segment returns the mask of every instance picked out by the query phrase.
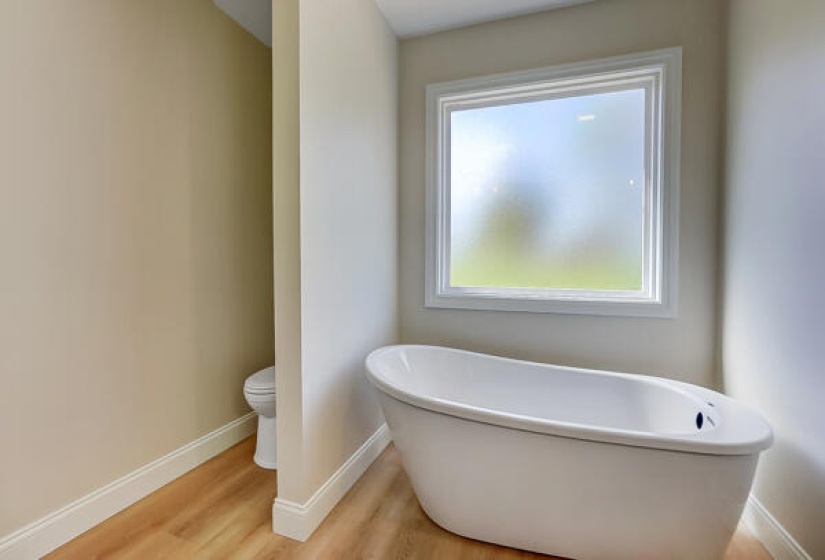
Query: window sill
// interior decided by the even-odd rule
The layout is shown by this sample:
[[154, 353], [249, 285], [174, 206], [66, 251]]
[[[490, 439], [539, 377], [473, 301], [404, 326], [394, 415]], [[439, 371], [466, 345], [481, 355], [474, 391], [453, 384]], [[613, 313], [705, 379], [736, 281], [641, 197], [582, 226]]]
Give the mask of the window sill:
[[476, 293], [472, 295], [462, 294], [426, 294], [425, 308], [433, 308], [517, 312], [569, 314], [584, 315], [653, 318], [676, 318], [675, 302], [656, 301], [641, 297], [628, 296], [620, 298], [600, 299], [591, 297], [575, 296], [550, 298], [525, 296], [517, 297], [503, 297], [499, 295], [485, 295]]

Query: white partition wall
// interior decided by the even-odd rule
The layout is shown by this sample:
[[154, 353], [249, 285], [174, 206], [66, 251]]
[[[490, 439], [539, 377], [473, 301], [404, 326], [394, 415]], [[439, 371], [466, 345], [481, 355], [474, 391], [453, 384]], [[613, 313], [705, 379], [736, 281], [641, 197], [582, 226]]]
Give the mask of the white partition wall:
[[397, 341], [397, 245], [396, 168], [397, 40], [372, 0], [290, 0], [273, 4], [273, 52], [275, 163], [275, 283], [280, 462], [278, 495], [273, 512], [274, 531], [296, 538], [305, 539], [387, 442], [382, 415], [374, 395], [363, 375], [363, 359], [371, 349]]

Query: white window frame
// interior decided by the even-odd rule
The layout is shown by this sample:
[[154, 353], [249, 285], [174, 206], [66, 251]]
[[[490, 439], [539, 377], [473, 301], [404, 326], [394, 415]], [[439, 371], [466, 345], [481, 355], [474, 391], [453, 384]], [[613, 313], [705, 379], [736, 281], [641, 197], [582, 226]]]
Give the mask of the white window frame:
[[[426, 90], [427, 158], [425, 302], [426, 307], [649, 317], [675, 317], [677, 300], [681, 95], [681, 47], [592, 61], [428, 85]], [[453, 110], [501, 105], [514, 101], [540, 100], [567, 97], [578, 92], [585, 94], [640, 88], [646, 89], [646, 143], [644, 192], [645, 222], [643, 258], [644, 264], [643, 288], [639, 291], [584, 290], [569, 289], [450, 287], [450, 115]]]

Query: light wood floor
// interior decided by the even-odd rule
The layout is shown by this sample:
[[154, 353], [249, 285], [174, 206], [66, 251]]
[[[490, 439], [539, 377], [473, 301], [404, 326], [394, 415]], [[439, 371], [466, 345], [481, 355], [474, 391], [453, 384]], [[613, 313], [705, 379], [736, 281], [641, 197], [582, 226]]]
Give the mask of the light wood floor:
[[[551, 558], [544, 556], [473, 541], [452, 534], [436, 526], [421, 510], [401, 465], [398, 453], [392, 446], [385, 451], [306, 543], [300, 543], [271, 533], [271, 506], [277, 490], [275, 473], [258, 468], [252, 461], [255, 441], [253, 437], [242, 442], [46, 556], [47, 560], [126, 559], [334, 559], [417, 559], [472, 560]], [[758, 541], [740, 528], [724, 560], [770, 560], [770, 556]]]

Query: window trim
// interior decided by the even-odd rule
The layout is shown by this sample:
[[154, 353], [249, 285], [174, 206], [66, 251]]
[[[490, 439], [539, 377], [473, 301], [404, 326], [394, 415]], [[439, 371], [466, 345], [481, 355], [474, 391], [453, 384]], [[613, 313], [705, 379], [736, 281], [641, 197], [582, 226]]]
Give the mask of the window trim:
[[[681, 47], [657, 51], [428, 85], [426, 89], [426, 230], [425, 307], [436, 308], [539, 312], [646, 317], [676, 317], [677, 306], [681, 93]], [[448, 152], [449, 114], [455, 107], [472, 108], [499, 105], [517, 98], [532, 100], [566, 97], [571, 90], [598, 93], [617, 89], [618, 84], [644, 84], [650, 96], [646, 109], [648, 116], [646, 144], [646, 204], [658, 211], [646, 214], [644, 265], [652, 267], [643, 282], [643, 290], [638, 292], [538, 289], [450, 287], [449, 282], [450, 243], [449, 168]]]

